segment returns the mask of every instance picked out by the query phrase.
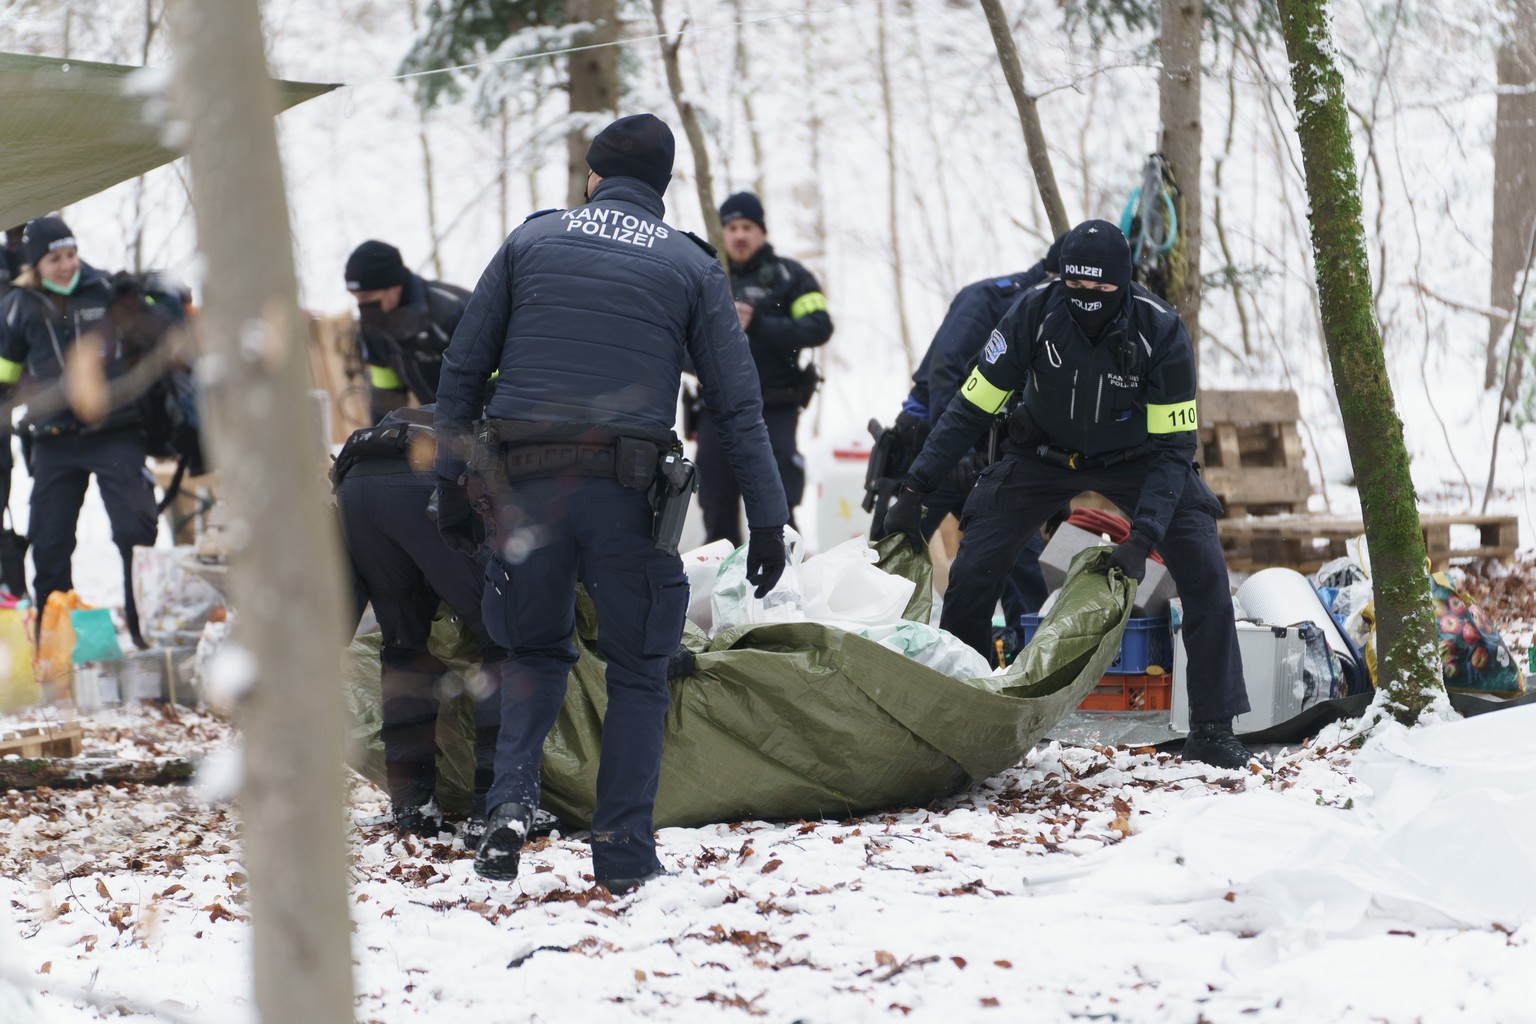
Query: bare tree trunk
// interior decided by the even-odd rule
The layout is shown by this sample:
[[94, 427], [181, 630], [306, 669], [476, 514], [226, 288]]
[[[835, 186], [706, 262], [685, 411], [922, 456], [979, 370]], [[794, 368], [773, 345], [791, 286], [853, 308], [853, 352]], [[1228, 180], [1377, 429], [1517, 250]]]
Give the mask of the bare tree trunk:
[[1305, 177], [1322, 323], [1346, 438], [1360, 493], [1374, 581], [1379, 660], [1377, 685], [1386, 691], [1394, 716], [1411, 725], [1443, 686], [1439, 671], [1433, 606], [1424, 574], [1426, 555], [1401, 421], [1397, 415], [1374, 307], [1359, 188], [1342, 77], [1336, 65], [1325, 0], [1278, 0], [1290, 70]]
[[815, 254], [825, 257], [828, 247], [828, 224], [822, 164], [822, 132], [824, 125], [821, 112], [821, 104], [816, 88], [817, 81], [816, 64], [813, 48], [815, 32], [812, 16], [812, 0], [804, 0], [804, 16], [802, 20], [802, 59], [807, 91], [808, 116], [807, 121], [810, 156], [810, 205], [813, 215], [811, 236]]
[[529, 122], [534, 129], [527, 134], [525, 147], [535, 147], [535, 152], [528, 155], [525, 166], [525, 178], [528, 190], [530, 212], [542, 209], [539, 181], [539, 170], [542, 162], [541, 155], [543, 144], [538, 133], [538, 129], [545, 93], [536, 82], [534, 89], [531, 107], [527, 114]]
[[[133, 226], [133, 235], [130, 245], [132, 256], [132, 269], [135, 274], [142, 273], [144, 268], [143, 251], [144, 235], [143, 207], [146, 184], [144, 175], [140, 175], [135, 183]], [[155, 0], [144, 0], [143, 17], [143, 38], [141, 50], [140, 65], [146, 67], [149, 63], [152, 44], [160, 22], [155, 11]]]
[[[1249, 322], [1246, 310], [1242, 285], [1226, 235], [1223, 216], [1223, 171], [1226, 160], [1230, 158], [1233, 148], [1236, 113], [1236, 89], [1235, 78], [1228, 74], [1228, 112], [1225, 143], [1222, 153], [1215, 161], [1213, 172], [1215, 191], [1213, 221], [1240, 326], [1243, 343], [1243, 355], [1250, 358], [1254, 354]], [[1236, 49], [1234, 44], [1234, 63], [1236, 58]]]
[[[442, 267], [441, 244], [436, 214], [434, 166], [428, 130], [428, 120], [426, 109], [418, 103], [417, 107], [418, 131], [418, 141], [421, 149], [424, 180], [424, 195], [428, 232], [432, 243], [430, 251], [434, 277], [440, 279], [444, 276]], [[409, 16], [413, 34], [419, 30], [419, 8], [417, 0], [409, 0]]]
[[431, 254], [434, 278], [441, 279], [444, 275], [441, 255], [442, 243], [437, 221], [435, 197], [434, 165], [427, 127], [427, 115], [418, 107], [418, 138], [421, 150], [424, 179], [424, 195], [428, 232], [432, 243]]
[[[586, 153], [597, 130], [601, 130], [601, 115], [616, 116], [619, 97], [619, 47], [609, 45], [568, 55], [569, 107], [572, 124], [567, 133], [568, 178], [566, 205], [573, 207], [582, 204], [588, 173]], [[594, 28], [573, 38], [571, 45], [586, 46], [617, 41], [619, 27], [618, 0], [565, 0], [566, 23], [592, 23]]]
[[735, 68], [736, 80], [741, 90], [741, 99], [746, 129], [753, 158], [753, 191], [761, 198], [765, 198], [765, 162], [761, 134], [756, 120], [753, 100], [754, 92], [749, 71], [749, 56], [741, 24], [745, 19], [742, 0], [734, 0], [734, 12], [738, 24], [735, 41]]
[[694, 161], [696, 190], [709, 241], [719, 252], [722, 264], [729, 275], [729, 262], [724, 252], [723, 230], [718, 218], [707, 142], [696, 110], [686, 96], [680, 67], [679, 52], [687, 26], [685, 21], [675, 36], [670, 35], [665, 23], [664, 12], [665, 0], [650, 0], [660, 39], [659, 43], [671, 96], [678, 110]]
[[325, 520], [318, 438], [310, 412], [308, 361], [297, 301], [289, 215], [273, 121], [277, 99], [267, 69], [257, 0], [172, 0], [169, 11], [176, 56], [178, 105], [190, 128], [190, 156], [206, 301], [201, 320], [206, 354], [206, 405], [221, 482], [244, 541], [233, 551], [232, 593], [241, 613], [233, 652], [249, 652], [249, 664], [231, 663], [226, 683], [244, 692], [241, 719], [246, 753], [241, 793], [242, 833], [252, 906], [255, 1004], [263, 1022], [345, 1024], [354, 1018], [343, 820], [345, 727], [339, 656], [342, 561], [334, 529]]
[[[1498, 93], [1494, 147], [1494, 171], [1491, 272], [1489, 305], [1496, 309], [1512, 310], [1517, 279], [1524, 267], [1527, 240], [1536, 216], [1536, 0], [1505, 0], [1510, 16], [1497, 56]], [[1511, 336], [1510, 323], [1494, 320], [1490, 321], [1483, 387], [1488, 390], [1496, 386], [1504, 360], [1500, 351], [1505, 338]]]
[[891, 242], [891, 261], [894, 283], [896, 311], [903, 351], [906, 358], [908, 375], [915, 371], [919, 358], [914, 347], [906, 312], [903, 251], [901, 242], [898, 164], [894, 122], [894, 106], [891, 88], [887, 48], [886, 8], [884, 3], [877, 8], [877, 49], [879, 80], [882, 100], [887, 161], [888, 193], [888, 219]]
[[502, 238], [506, 238], [510, 233], [509, 182], [510, 155], [509, 148], [509, 120], [506, 101], [503, 97], [498, 106], [499, 205], [500, 233]]
[[1178, 187], [1177, 209], [1178, 239], [1169, 264], [1179, 263], [1177, 279], [1166, 297], [1176, 308], [1187, 329], [1198, 362], [1200, 343], [1200, 254], [1202, 237], [1201, 168], [1201, 44], [1202, 0], [1161, 0], [1160, 79], [1161, 149]]
[[1070, 229], [1071, 225], [1055, 179], [1035, 100], [1026, 90], [1022, 65], [1016, 44], [999, 0], [981, 0], [1007, 82], [1014, 99], [1023, 130], [1029, 160], [1053, 235], [1058, 237]]

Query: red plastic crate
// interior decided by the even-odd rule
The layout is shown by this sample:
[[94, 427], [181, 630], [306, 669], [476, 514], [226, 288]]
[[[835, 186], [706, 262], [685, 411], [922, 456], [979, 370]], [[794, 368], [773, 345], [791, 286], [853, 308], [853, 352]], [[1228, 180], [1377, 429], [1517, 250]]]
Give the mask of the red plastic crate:
[[1151, 675], [1132, 675], [1113, 674], [1105, 676], [1090, 694], [1079, 704], [1079, 709], [1091, 711], [1142, 711], [1167, 710], [1171, 708], [1171, 676], [1167, 674]]

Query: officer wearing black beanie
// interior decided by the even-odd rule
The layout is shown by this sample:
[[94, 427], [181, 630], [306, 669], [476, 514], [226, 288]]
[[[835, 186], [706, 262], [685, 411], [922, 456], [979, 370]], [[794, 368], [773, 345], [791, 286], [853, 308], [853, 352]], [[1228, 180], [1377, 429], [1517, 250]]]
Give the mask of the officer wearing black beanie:
[[[684, 363], [695, 368], [709, 412], [720, 424], [751, 523], [746, 575], [762, 598], [776, 585], [786, 564], [783, 528], [789, 517], [764, 423], [757, 381], [721, 264], [711, 246], [661, 220], [674, 152], [671, 130], [653, 115], [620, 118], [597, 135], [589, 151], [588, 202], [576, 209], [536, 213], [512, 233], [483, 273], [444, 359], [437, 402], [437, 524], [448, 545], [470, 553], [489, 545], [484, 609], [487, 633], [512, 654], [502, 667], [502, 719], [488, 804], [493, 809], [474, 866], [484, 878], [515, 879], [539, 795], [542, 746], [561, 709], [576, 651], [572, 641], [578, 572], [601, 622], [598, 644], [607, 663], [607, 703], [591, 836], [594, 877], [617, 895], [661, 874], [652, 827], [667, 709], [669, 660], [681, 641], [688, 600], [687, 578], [672, 534], [692, 492], [692, 472], [672, 431]], [[493, 391], [486, 402], [482, 387], [494, 371]]]
[[670, 182], [675, 154], [675, 141], [669, 126], [653, 115], [648, 113], [627, 116], [614, 121], [595, 136], [587, 154], [587, 163], [592, 172], [602, 178], [627, 177], [636, 179], [646, 184], [660, 196], [664, 196]]
[[[821, 378], [813, 362], [801, 367], [800, 351], [825, 345], [834, 331], [826, 300], [815, 277], [802, 264], [777, 254], [767, 240], [765, 215], [761, 199], [751, 192], [738, 192], [728, 197], [719, 209], [737, 314], [748, 339], [761, 387], [765, 421], [791, 514], [803, 497], [805, 486], [804, 459], [797, 449], [797, 430], [800, 413], [814, 394]], [[707, 540], [727, 539], [734, 545], [740, 545], [740, 492], [728, 470], [729, 460], [716, 420], [706, 411], [697, 418], [698, 455], [701, 477], [699, 496]]]
[[350, 255], [345, 266], [345, 282], [359, 309], [359, 347], [369, 376], [371, 421], [377, 423], [392, 411], [406, 406], [413, 395], [419, 405], [435, 402], [443, 354], [464, 311], [470, 294], [465, 289], [445, 282], [425, 280], [407, 269], [398, 248], [383, 241], [369, 240], [360, 244]]
[[992, 332], [977, 365], [930, 434], [886, 518], [886, 529], [921, 541], [919, 526], [924, 502], [1016, 391], [1023, 396], [1010, 418], [1003, 458], [984, 472], [965, 509], [965, 531], [951, 574], [940, 625], [985, 654], [991, 654], [990, 620], [1007, 568], [1049, 515], [1086, 490], [1110, 498], [1132, 521], [1131, 535], [1109, 556], [1108, 567], [1139, 581], [1154, 546], [1164, 555], [1184, 606], [1186, 645], [1192, 653], [1188, 682], [1192, 726], [1183, 758], [1229, 768], [1244, 768], [1251, 755], [1233, 734], [1232, 719], [1249, 710], [1230, 599], [1230, 585], [1214, 522], [1222, 509], [1194, 466], [1197, 433], [1196, 378], [1191, 342], [1176, 312], [1131, 280], [1128, 244], [1118, 227], [1098, 219], [1077, 225], [1061, 243], [1061, 278], [1035, 290], [1014, 306]]

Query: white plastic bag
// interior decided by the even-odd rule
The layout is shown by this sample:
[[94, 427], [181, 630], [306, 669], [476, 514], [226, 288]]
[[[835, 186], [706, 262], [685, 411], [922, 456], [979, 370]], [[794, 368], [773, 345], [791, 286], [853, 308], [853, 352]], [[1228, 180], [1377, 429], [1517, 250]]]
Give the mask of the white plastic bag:
[[992, 669], [987, 659], [952, 634], [937, 627], [908, 620], [903, 620], [893, 625], [876, 626], [863, 631], [862, 635], [927, 667], [959, 680], [967, 680], [990, 675]]
[[799, 571], [806, 619], [851, 629], [895, 623], [900, 619], [916, 587], [911, 580], [884, 572], [877, 567], [878, 555], [863, 537], [856, 537], [805, 561]]
[[681, 558], [687, 576], [690, 589], [690, 598], [687, 617], [696, 625], [707, 632], [711, 630], [713, 621], [712, 599], [719, 570], [724, 561], [732, 554], [733, 548], [728, 540], [722, 539], [681, 554]]
[[183, 569], [179, 563], [179, 558], [190, 556], [191, 546], [167, 549], [138, 546], [134, 548], [132, 557], [134, 593], [143, 636], [155, 646], [174, 646], [196, 643], [213, 610], [225, 605], [224, 597], [213, 586]]
[[720, 564], [710, 599], [712, 614], [711, 636], [726, 628], [743, 625], [805, 621], [799, 572], [802, 555], [801, 539], [796, 531], [786, 525], [785, 532], [788, 560], [783, 574], [773, 590], [762, 600], [753, 596], [755, 588], [746, 581], [747, 546], [738, 547]]

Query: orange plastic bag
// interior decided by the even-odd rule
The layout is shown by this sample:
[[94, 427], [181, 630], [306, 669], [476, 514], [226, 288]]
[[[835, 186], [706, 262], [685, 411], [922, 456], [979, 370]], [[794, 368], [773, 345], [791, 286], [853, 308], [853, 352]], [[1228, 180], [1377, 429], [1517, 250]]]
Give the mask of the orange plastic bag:
[[56, 592], [50, 594], [42, 615], [40, 639], [34, 664], [36, 681], [43, 687], [45, 698], [51, 701], [70, 697], [75, 636], [70, 613], [75, 610], [93, 607], [82, 601], [74, 591]]

